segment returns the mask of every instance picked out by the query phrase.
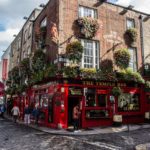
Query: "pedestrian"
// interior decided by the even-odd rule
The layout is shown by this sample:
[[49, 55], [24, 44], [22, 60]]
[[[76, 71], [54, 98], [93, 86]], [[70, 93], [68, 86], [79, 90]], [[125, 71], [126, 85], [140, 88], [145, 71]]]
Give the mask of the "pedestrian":
[[0, 108], [1, 112], [1, 117], [4, 118], [4, 113], [6, 109], [5, 110], [5, 105], [3, 103]]
[[40, 114], [40, 109], [38, 105], [37, 104], [33, 110], [33, 115], [35, 119], [35, 124], [38, 125], [39, 118]]
[[73, 119], [74, 131], [78, 130], [79, 129], [79, 125], [80, 115], [79, 104], [77, 105], [73, 108]]
[[30, 118], [31, 110], [29, 106], [30, 105], [26, 105], [24, 111], [24, 123], [28, 125], [30, 124]]
[[13, 116], [13, 117], [15, 124], [17, 120], [20, 115], [19, 107], [16, 105], [15, 104], [11, 111]]

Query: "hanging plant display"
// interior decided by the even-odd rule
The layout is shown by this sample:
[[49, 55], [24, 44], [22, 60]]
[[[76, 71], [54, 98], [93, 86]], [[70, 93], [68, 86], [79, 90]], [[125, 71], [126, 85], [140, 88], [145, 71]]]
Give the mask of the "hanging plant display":
[[117, 97], [121, 95], [122, 93], [122, 91], [120, 87], [113, 87], [112, 91], [112, 95], [117, 96]]
[[75, 64], [75, 62], [78, 63], [81, 61], [82, 57], [83, 49], [83, 45], [82, 47], [81, 42], [77, 41], [74, 42], [70, 43], [69, 43], [66, 48], [66, 53], [67, 57], [69, 60], [74, 62]]
[[27, 77], [31, 74], [30, 65], [30, 59], [28, 58], [26, 58], [22, 60], [19, 66], [20, 67], [21, 75], [26, 78]]
[[112, 72], [113, 70], [113, 64], [112, 60], [108, 59], [105, 59], [101, 61], [100, 64], [100, 70], [103, 72]]
[[97, 73], [95, 68], [82, 68], [81, 70], [81, 74], [82, 78], [93, 78], [91, 79], [96, 78], [96, 73]]
[[77, 21], [77, 22], [80, 27], [81, 34], [86, 38], [93, 38], [94, 37], [96, 33], [99, 28], [99, 25], [97, 19], [94, 19], [90, 17], [85, 17], [83, 18], [79, 18]]
[[129, 49], [118, 49], [120, 50], [116, 50], [114, 53], [114, 57], [116, 65], [121, 69], [125, 69], [129, 66], [130, 58], [130, 54], [128, 50]]
[[45, 55], [43, 51], [41, 50], [37, 50], [37, 52], [36, 50], [32, 59], [32, 70], [37, 73], [39, 71], [43, 70], [45, 67], [46, 62], [45, 59]]
[[79, 68], [78, 67], [74, 67], [68, 66], [64, 68], [63, 73], [64, 77], [66, 77], [73, 78], [78, 77], [79, 73]]
[[129, 28], [126, 32], [127, 35], [129, 39], [131, 44], [135, 42], [136, 42], [137, 38], [137, 34], [138, 36], [137, 31], [135, 28]]

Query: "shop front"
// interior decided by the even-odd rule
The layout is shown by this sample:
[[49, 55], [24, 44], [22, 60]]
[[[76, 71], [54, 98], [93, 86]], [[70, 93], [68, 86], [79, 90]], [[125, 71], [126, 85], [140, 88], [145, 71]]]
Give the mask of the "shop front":
[[[121, 83], [109, 82], [104, 82], [76, 80], [72, 81], [67, 79], [63, 80], [59, 81], [53, 81], [46, 84], [33, 86], [31, 90], [30, 101], [30, 105], [34, 105], [34, 108], [37, 104], [40, 108], [40, 119], [39, 123], [42, 125], [55, 128], [67, 128], [73, 125], [73, 120], [72, 116], [73, 109], [75, 105], [79, 104], [81, 113], [80, 118], [80, 127], [83, 128], [93, 127], [100, 126], [108, 126], [114, 124], [114, 117], [120, 116], [121, 120], [121, 123], [139, 123], [144, 122], [145, 104], [143, 94], [142, 85], [137, 85], [139, 86], [133, 84], [120, 82]], [[112, 93], [112, 89], [115, 87], [121, 87], [122, 93], [118, 96], [114, 96]]]

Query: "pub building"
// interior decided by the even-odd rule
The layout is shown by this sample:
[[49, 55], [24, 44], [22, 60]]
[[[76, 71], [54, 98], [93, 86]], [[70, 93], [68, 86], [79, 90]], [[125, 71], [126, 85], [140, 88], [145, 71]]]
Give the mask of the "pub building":
[[[141, 123], [145, 121], [145, 112], [150, 111], [149, 93], [144, 96], [143, 85], [138, 84], [129, 82], [111, 82], [88, 80], [76, 79], [70, 80], [72, 79], [61, 79], [57, 79], [49, 82], [45, 84], [38, 85], [34, 85], [31, 89], [29, 98], [27, 103], [31, 105], [39, 105], [41, 109], [39, 124], [45, 126], [55, 128], [67, 128], [73, 125], [73, 121], [72, 117], [73, 107], [77, 104], [79, 104], [81, 113], [80, 120], [80, 128], [84, 128], [102, 126], [109, 126], [115, 123], [123, 124], [134, 123]], [[122, 89], [122, 94], [118, 97], [112, 95], [112, 90], [116, 85]]]

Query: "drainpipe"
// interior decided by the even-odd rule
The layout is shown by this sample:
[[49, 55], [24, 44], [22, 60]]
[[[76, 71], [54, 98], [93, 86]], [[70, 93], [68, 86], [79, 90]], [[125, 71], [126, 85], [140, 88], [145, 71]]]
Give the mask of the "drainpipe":
[[[140, 35], [141, 45], [142, 59], [142, 67], [144, 67], [144, 62], [145, 64], [144, 57], [144, 45], [143, 32], [143, 16], [141, 15], [139, 16], [140, 22]], [[144, 72], [143, 71], [143, 73], [144, 73]]]

